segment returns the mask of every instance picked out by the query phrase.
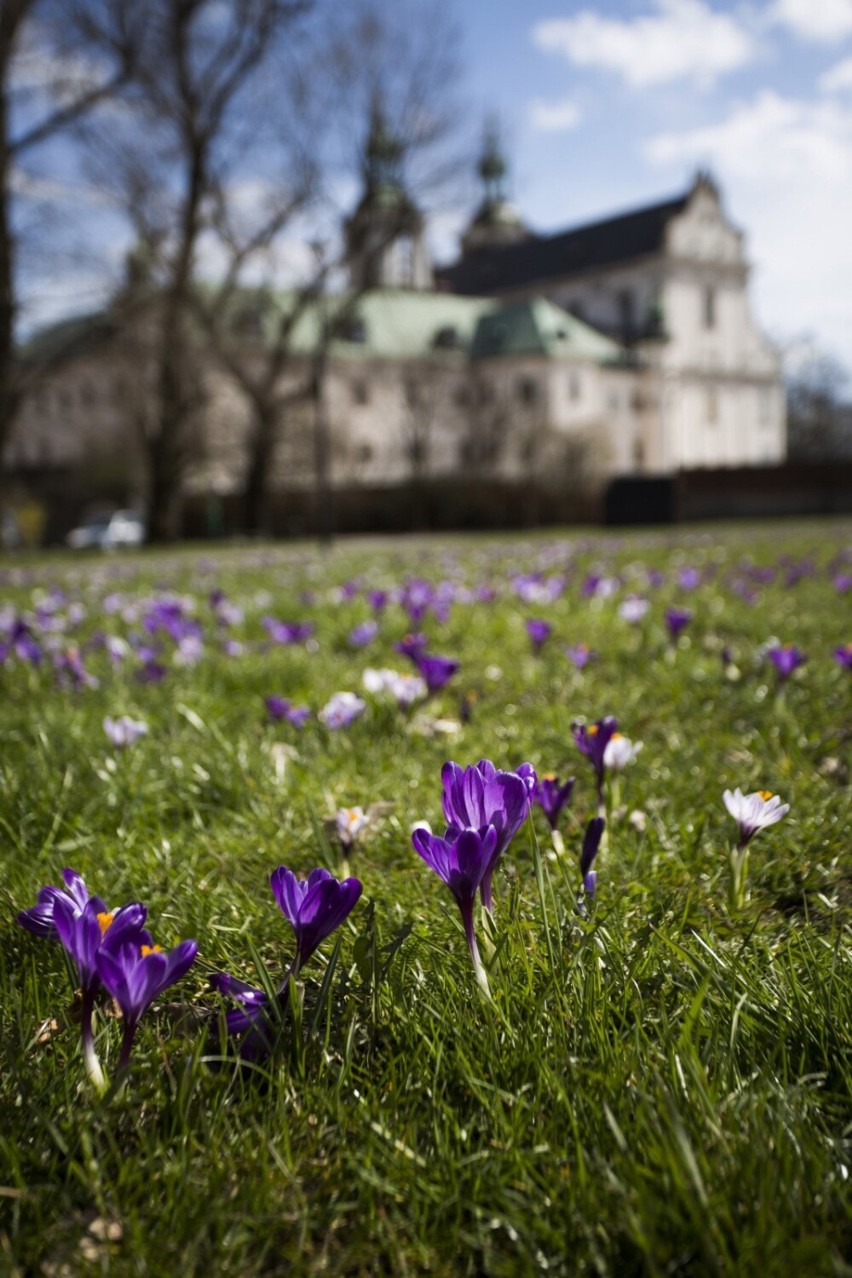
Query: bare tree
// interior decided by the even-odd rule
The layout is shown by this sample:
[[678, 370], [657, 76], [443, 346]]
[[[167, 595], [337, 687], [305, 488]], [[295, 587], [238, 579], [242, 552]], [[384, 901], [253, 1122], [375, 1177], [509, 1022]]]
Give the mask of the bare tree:
[[[133, 10], [134, 75], [124, 116], [100, 127], [95, 137], [102, 181], [118, 195], [148, 257], [148, 286], [138, 300], [145, 322], [152, 325], [154, 400], [146, 442], [149, 525], [153, 540], [169, 540], [178, 533], [181, 487], [190, 460], [194, 421], [203, 406], [199, 398], [197, 311], [195, 299], [199, 253], [205, 236], [222, 216], [222, 193], [246, 172], [246, 154], [264, 134], [267, 122], [263, 114], [274, 66], [310, 6], [310, 0], [140, 0]], [[274, 217], [263, 233], [274, 234]]]
[[0, 464], [21, 400], [41, 371], [35, 363], [23, 364], [15, 349], [19, 333], [22, 242], [16, 214], [26, 163], [60, 133], [74, 127], [90, 111], [115, 95], [128, 81], [132, 60], [132, 45], [127, 33], [130, 0], [4, 0], [0, 6]]
[[433, 451], [435, 428], [439, 419], [444, 381], [442, 369], [427, 365], [406, 378], [404, 389], [406, 411], [402, 421], [402, 446], [410, 477], [416, 488], [428, 478]]
[[[452, 91], [458, 77], [456, 34], [446, 4], [401, 1], [393, 6], [361, 0], [347, 5], [319, 5], [299, 70], [279, 81], [287, 124], [273, 137], [274, 166], [267, 166], [265, 207], [247, 219], [232, 188], [219, 186], [213, 233], [227, 268], [218, 282], [199, 293], [199, 311], [219, 361], [244, 394], [250, 415], [243, 499], [243, 526], [250, 532], [265, 531], [273, 460], [294, 405], [312, 404], [318, 524], [331, 533], [330, 434], [326, 403], [326, 381], [334, 342], [350, 340], [358, 325], [358, 307], [365, 291], [381, 282], [376, 266], [387, 247], [416, 220], [415, 200], [439, 197], [451, 175], [458, 172], [458, 157], [448, 144], [459, 124]], [[354, 177], [363, 183], [362, 213], [371, 199], [381, 200], [381, 215], [370, 217], [359, 270], [350, 270], [352, 243], [339, 234], [343, 210], [340, 191], [351, 189]], [[267, 286], [247, 286], [246, 280], [273, 273], [276, 252], [299, 231], [311, 240], [312, 253], [284, 295]], [[311, 328], [311, 349], [294, 350], [294, 337], [306, 323]], [[254, 333], [234, 319], [247, 309], [257, 316]]]
[[834, 358], [810, 344], [788, 380], [788, 452], [791, 460], [818, 463], [852, 459], [852, 405], [843, 397], [849, 378], [846, 369]]
[[475, 377], [472, 382], [472, 402], [468, 413], [467, 428], [462, 438], [459, 458], [462, 470], [481, 477], [497, 474], [504, 455], [504, 448], [512, 428], [512, 413], [505, 396], [496, 393], [492, 382], [485, 376]]

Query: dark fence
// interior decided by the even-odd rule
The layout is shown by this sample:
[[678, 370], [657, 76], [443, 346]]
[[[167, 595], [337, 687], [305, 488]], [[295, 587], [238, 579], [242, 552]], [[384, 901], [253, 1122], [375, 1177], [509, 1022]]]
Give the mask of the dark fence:
[[683, 471], [671, 476], [621, 477], [610, 482], [604, 497], [604, 521], [611, 525], [665, 523], [709, 519], [801, 516], [852, 512], [852, 464], [845, 462], [831, 465], [788, 464], [784, 466]]
[[[560, 489], [553, 485], [463, 479], [388, 487], [351, 486], [336, 490], [323, 500], [310, 490], [278, 491], [270, 499], [264, 532], [277, 538], [328, 533], [513, 530], [543, 526], [605, 523], [609, 525], [669, 524], [680, 521], [852, 513], [852, 462], [832, 465], [786, 465], [778, 467], [684, 471], [672, 476], [627, 476], [614, 479], [603, 492]], [[56, 544], [79, 518], [93, 497], [82, 476], [44, 469], [18, 478], [7, 496], [36, 503], [41, 511], [39, 541]], [[247, 525], [238, 496], [193, 495], [185, 498], [181, 531], [184, 537], [203, 538], [244, 535]], [[124, 506], [130, 502], [126, 491], [101, 485], [97, 494], [102, 504]]]
[[[376, 532], [509, 530], [549, 525], [601, 522], [602, 507], [599, 495], [556, 490], [550, 487], [492, 481], [458, 481], [389, 487], [350, 487], [337, 489], [322, 501], [312, 492], [301, 490], [275, 492], [269, 502], [264, 532], [273, 536], [292, 536], [324, 532], [345, 533]], [[243, 534], [246, 521], [238, 497], [215, 498], [200, 496], [188, 498], [184, 503], [183, 534], [188, 537]]]

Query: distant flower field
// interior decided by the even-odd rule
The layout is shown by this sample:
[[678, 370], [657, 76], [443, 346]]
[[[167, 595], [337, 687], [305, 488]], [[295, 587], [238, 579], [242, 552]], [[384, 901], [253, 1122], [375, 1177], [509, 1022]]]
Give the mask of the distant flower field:
[[114, 557], [0, 559], [0, 1024], [0, 1254], [13, 1274], [643, 1274], [830, 1274], [852, 1260], [849, 1202], [852, 1062], [852, 525], [830, 522], [623, 536], [445, 539], [185, 550]]

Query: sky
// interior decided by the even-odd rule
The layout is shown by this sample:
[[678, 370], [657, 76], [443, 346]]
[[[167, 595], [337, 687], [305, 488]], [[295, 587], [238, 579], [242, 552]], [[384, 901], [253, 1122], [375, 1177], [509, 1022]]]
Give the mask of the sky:
[[[852, 0], [497, 0], [451, 0], [460, 34], [462, 78], [459, 96], [474, 140], [491, 112], [499, 118], [509, 164], [508, 191], [530, 229], [547, 233], [684, 193], [698, 168], [708, 168], [719, 183], [728, 217], [745, 233], [754, 311], [765, 333], [793, 360], [812, 347], [839, 360], [851, 372], [848, 393], [852, 394], [852, 38]], [[103, 280], [81, 254], [78, 270], [47, 270], [40, 279], [30, 320], [40, 322], [96, 301]], [[435, 214], [429, 235], [438, 260], [451, 260], [478, 196], [472, 164], [455, 201]], [[102, 209], [90, 210], [100, 249], [106, 241], [116, 271], [127, 247], [125, 230]]]
[[[852, 0], [758, 0], [743, 4], [704, 0], [459, 0], [457, 12], [464, 34], [465, 85], [471, 111], [498, 114], [506, 139], [510, 194], [531, 229], [548, 232], [683, 193], [698, 167], [709, 168], [719, 183], [728, 217], [745, 232], [753, 303], [760, 325], [781, 348], [795, 354], [806, 340], [852, 367]], [[438, 250], [445, 250], [454, 221], [447, 217], [439, 229]]]

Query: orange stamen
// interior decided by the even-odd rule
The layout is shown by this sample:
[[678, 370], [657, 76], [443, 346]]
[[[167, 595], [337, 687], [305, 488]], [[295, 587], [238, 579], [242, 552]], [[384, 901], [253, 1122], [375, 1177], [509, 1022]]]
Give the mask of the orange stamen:
[[758, 793], [759, 797], [765, 801], [767, 801], [774, 797], [772, 792], [767, 790], [759, 790]]
[[158, 945], [150, 946], [143, 944], [140, 948], [141, 957], [145, 957], [153, 953], [158, 953], [162, 952], [162, 948]]
[[106, 932], [114, 920], [114, 912], [99, 912], [97, 915], [97, 919], [100, 927], [102, 937]]

